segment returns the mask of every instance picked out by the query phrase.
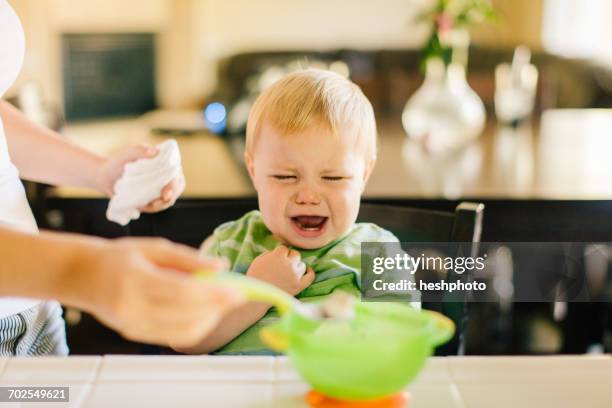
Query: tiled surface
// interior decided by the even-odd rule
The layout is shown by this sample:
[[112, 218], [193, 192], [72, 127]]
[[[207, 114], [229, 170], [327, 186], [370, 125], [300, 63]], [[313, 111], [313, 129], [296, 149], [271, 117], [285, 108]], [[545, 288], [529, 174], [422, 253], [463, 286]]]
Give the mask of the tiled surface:
[[422, 370], [418, 375], [415, 381], [417, 383], [440, 383], [449, 384], [451, 380], [447, 362], [448, 358], [430, 358], [426, 363], [425, 367]]
[[101, 357], [40, 357], [38, 358], [13, 358], [8, 361], [0, 377], [0, 382], [5, 383], [22, 384], [51, 382], [55, 384], [76, 383], [93, 383], [96, 375], [102, 361]]
[[[0, 360], [0, 384], [5, 385], [57, 385], [70, 386], [70, 404], [53, 403], [53, 407], [129, 407], [136, 406], [159, 407], [266, 407], [305, 408], [304, 396], [309, 388], [299, 377], [287, 358], [259, 357], [109, 356], [103, 358], [93, 357], [43, 358]], [[575, 407], [612, 407], [612, 357], [578, 357], [464, 357], [432, 358], [408, 390], [411, 395], [410, 408], [486, 408]], [[0, 403], [0, 408], [14, 408], [22, 405]], [[49, 403], [23, 405], [29, 407], [48, 407]]]
[[194, 356], [190, 357], [180, 356], [107, 356], [103, 360], [97, 382], [162, 382], [199, 381], [272, 382], [273, 378], [274, 357], [244, 356], [239, 357], [231, 356]]
[[610, 392], [610, 384], [597, 383], [598, 379], [590, 377], [591, 383], [562, 384], [546, 383], [542, 384], [525, 382], [511, 384], [505, 383], [501, 384], [489, 383], [479, 385], [475, 383], [459, 385], [459, 389], [467, 407], [472, 408], [514, 408], [518, 407], [523, 408], [608, 408], [612, 407], [612, 396]]
[[580, 382], [587, 378], [595, 378], [608, 384], [612, 384], [612, 356], [544, 356], [542, 357], [450, 357], [446, 358], [450, 373], [454, 382], [458, 384], [469, 383], [498, 383], [502, 384], [515, 383], [539, 384], [548, 383], [573, 383]]
[[[84, 400], [89, 393], [95, 380], [102, 358], [98, 357], [40, 357], [38, 358], [13, 358], [5, 361], [4, 370], [0, 370], [0, 383], [4, 386], [14, 386], [18, 387], [29, 386], [58, 386], [69, 387], [69, 403], [53, 402], [53, 407], [61, 408], [74, 407], [81, 407]], [[50, 402], [19, 404], [21, 403], [0, 403], [0, 408], [33, 407], [49, 407]]]
[[305, 395], [310, 389], [308, 385], [300, 381], [286, 382], [278, 382], [274, 384], [273, 391], [273, 401], [272, 408], [307, 408], [308, 406], [305, 401]]
[[279, 382], [283, 382], [300, 381], [299, 374], [295, 370], [291, 362], [288, 358], [283, 356], [284, 357], [276, 357], [274, 364], [274, 376], [275, 380]]
[[547, 407], [562, 408], [588, 407], [593, 408], [612, 407], [612, 392], [610, 392], [612, 381], [612, 356], [552, 356], [548, 357], [456, 357], [446, 358], [453, 383], [455, 383], [466, 407], [473, 408], [495, 407], [500, 408], [512, 407], [531, 408]]
[[223, 382], [206, 383], [185, 381], [174, 383], [160, 383], [152, 382], [140, 383], [136, 382], [122, 383], [99, 383], [94, 388], [83, 406], [89, 408], [126, 407], [148, 407], [153, 408], [182, 407], [249, 407], [253, 408], [262, 407], [268, 407], [272, 405], [273, 383]]
[[[69, 387], [69, 402], [65, 403], [59, 402], [43, 402], [35, 403], [31, 402], [25, 403], [18, 403], [14, 402], [6, 403], [0, 403], [0, 408], [19, 408], [17, 407], [30, 408], [34, 407], [39, 408], [79, 408], [83, 406], [83, 403], [93, 386], [92, 384], [74, 383], [59, 383], [49, 380], [47, 381], [33, 382], [27, 385], [32, 386], [60, 386]], [[1, 386], [10, 386], [23, 387], [24, 383], [7, 383], [0, 381]]]
[[432, 407], [439, 408], [465, 408], [461, 401], [462, 399], [458, 394], [456, 388], [453, 384], [447, 383], [442, 383], [418, 382], [418, 381], [407, 388], [410, 395], [409, 406], [411, 408], [428, 408]]

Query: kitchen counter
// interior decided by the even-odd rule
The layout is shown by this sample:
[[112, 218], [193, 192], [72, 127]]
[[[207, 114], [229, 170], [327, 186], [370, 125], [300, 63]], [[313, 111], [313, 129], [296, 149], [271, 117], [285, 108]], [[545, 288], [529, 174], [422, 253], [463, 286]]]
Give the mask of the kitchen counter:
[[[246, 407], [306, 407], [303, 396], [309, 388], [299, 377], [286, 357], [156, 356], [106, 356], [102, 357], [29, 358], [0, 359], [0, 385], [5, 386], [70, 386], [70, 403], [52, 403], [53, 407]], [[602, 408], [612, 406], [612, 358], [608, 356], [552, 356], [548, 357], [443, 357], [431, 358], [415, 382], [408, 387], [411, 397], [410, 408], [518, 408], [571, 408], [579, 407]], [[14, 403], [0, 403], [0, 407], [17, 407]], [[51, 406], [41, 402], [39, 406]]]
[[[221, 137], [209, 133], [204, 130], [204, 124], [199, 113], [190, 111], [156, 111], [137, 118], [89, 122], [69, 125], [63, 130], [64, 136], [74, 143], [91, 151], [107, 156], [125, 146], [142, 143], [156, 145], [170, 138], [176, 139], [181, 153], [183, 170], [188, 183], [183, 197], [200, 198], [223, 197], [238, 197], [251, 196], [255, 194], [245, 169], [238, 164], [229, 144]], [[61, 187], [54, 189], [52, 196], [67, 198], [83, 198], [102, 197], [101, 193], [81, 188]], [[165, 136], [153, 134], [150, 130], [158, 127], [181, 129], [194, 129], [194, 133], [188, 136], [182, 135]]]
[[[612, 143], [609, 131], [612, 126], [612, 110], [600, 109], [567, 110], [548, 110], [533, 123], [514, 130], [500, 127], [490, 120], [481, 137], [464, 148], [445, 155], [428, 154], [419, 144], [409, 141], [398, 123], [380, 120], [378, 161], [365, 192], [364, 197], [414, 199], [462, 199], [467, 197], [480, 200], [495, 199], [518, 200], [612, 200], [612, 163], [609, 159]], [[168, 137], [176, 138], [181, 150], [187, 183], [184, 198], [237, 197], [253, 196], [254, 192], [242, 163], [242, 142], [240, 136], [229, 140], [205, 132], [201, 113], [194, 111], [154, 111], [139, 118], [68, 125], [64, 132], [67, 138], [84, 147], [102, 154], [108, 154], [127, 144], [142, 143], [159, 144]], [[152, 134], [150, 130], [156, 127], [197, 130], [190, 135], [161, 136]], [[93, 192], [70, 188], [58, 188], [54, 195], [58, 197], [94, 197]]]

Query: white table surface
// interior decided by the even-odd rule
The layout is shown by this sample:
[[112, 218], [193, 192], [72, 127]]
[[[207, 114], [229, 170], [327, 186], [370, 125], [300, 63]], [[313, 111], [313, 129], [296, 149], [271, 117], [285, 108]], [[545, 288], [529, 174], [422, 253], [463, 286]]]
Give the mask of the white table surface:
[[[37, 358], [0, 359], [0, 385], [5, 386], [70, 386], [70, 403], [0, 403], [0, 407], [143, 407], [306, 407], [303, 397], [309, 388], [299, 377], [286, 358], [264, 357], [107, 356], [103, 357]], [[412, 396], [410, 408], [434, 407], [481, 408], [569, 407], [612, 408], [612, 358], [608, 356], [555, 356], [551, 357], [451, 357], [431, 358], [415, 382], [407, 387]]]

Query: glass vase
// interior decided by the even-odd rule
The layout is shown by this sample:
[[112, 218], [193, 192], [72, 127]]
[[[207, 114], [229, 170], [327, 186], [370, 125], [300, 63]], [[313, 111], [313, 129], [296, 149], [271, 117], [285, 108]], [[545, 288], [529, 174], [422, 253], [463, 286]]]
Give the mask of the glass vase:
[[402, 124], [409, 138], [420, 143], [428, 151], [435, 153], [443, 152], [459, 148], [480, 135], [484, 127], [486, 116], [484, 106], [480, 98], [470, 87], [467, 83], [464, 64], [457, 62], [452, 62], [447, 65], [440, 59], [432, 58], [427, 62], [425, 79], [422, 85], [408, 100], [402, 114]]

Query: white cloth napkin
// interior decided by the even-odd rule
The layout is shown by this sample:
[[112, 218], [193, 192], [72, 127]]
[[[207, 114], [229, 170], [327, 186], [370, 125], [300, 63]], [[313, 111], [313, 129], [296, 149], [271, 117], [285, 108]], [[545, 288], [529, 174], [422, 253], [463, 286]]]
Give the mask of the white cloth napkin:
[[131, 220], [140, 218], [140, 209], [155, 199], [159, 198], [163, 187], [182, 172], [180, 152], [176, 140], [167, 140], [157, 146], [159, 152], [154, 158], [142, 159], [128, 163], [125, 166], [123, 174], [114, 185], [114, 194], [109, 203], [106, 214], [107, 219], [122, 225], [127, 225]]

